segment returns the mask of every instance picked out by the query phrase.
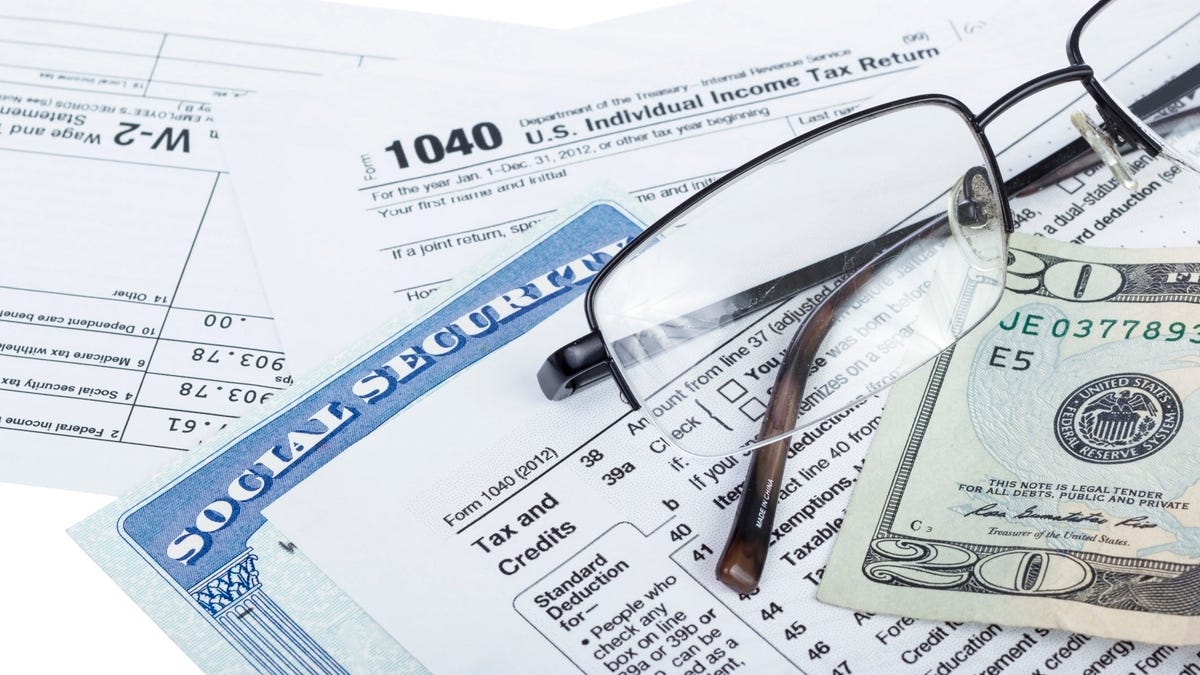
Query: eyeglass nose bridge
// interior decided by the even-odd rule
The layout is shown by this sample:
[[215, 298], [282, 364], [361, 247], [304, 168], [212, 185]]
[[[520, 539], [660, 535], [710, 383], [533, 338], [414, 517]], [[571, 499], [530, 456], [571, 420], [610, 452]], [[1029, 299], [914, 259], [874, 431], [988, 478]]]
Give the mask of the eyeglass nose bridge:
[[[1094, 79], [1094, 72], [1089, 65], [1077, 65], [1056, 70], [1023, 83], [1007, 92], [981, 112], [975, 116], [974, 121], [981, 128], [985, 128], [1002, 114], [1020, 102], [1042, 91], [1064, 84], [1076, 82], [1087, 82]], [[1107, 106], [1107, 101], [1097, 101]]]
[[1119, 113], [1117, 105], [1100, 86], [1091, 67], [1083, 63], [1052, 71], [1021, 84], [1006, 93], [974, 117], [975, 124], [982, 130], [1002, 114], [1020, 102], [1042, 91], [1064, 84], [1078, 82], [1082, 84], [1096, 104], [1108, 134], [1116, 140], [1140, 147], [1152, 156], [1157, 156], [1163, 148], [1142, 129], [1128, 121], [1125, 115]]

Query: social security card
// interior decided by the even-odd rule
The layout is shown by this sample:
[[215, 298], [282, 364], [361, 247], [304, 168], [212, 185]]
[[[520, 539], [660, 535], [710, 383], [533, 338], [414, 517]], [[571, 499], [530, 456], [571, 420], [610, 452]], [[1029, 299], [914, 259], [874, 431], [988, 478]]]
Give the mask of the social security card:
[[[595, 199], [520, 251], [486, 266], [472, 280], [409, 325], [388, 327], [354, 351], [299, 382], [254, 418], [238, 422], [176, 466], [71, 529], [71, 535], [132, 598], [206, 671], [226, 673], [273, 673], [426, 672], [418, 663], [264, 518], [262, 510], [348, 448], [451, 377], [524, 334], [581, 295], [599, 270], [642, 229], [642, 223], [616, 202]], [[355, 289], [348, 288], [344, 297], [352, 303]]]

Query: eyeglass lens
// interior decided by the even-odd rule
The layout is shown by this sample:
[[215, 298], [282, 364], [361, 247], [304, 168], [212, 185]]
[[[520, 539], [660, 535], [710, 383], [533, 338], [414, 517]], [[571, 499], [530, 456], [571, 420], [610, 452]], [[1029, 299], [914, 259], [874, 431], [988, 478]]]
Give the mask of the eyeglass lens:
[[[678, 447], [699, 455], [725, 455], [790, 434], [803, 443], [803, 432], [880, 390], [940, 352], [987, 315], [1000, 296], [1006, 259], [1003, 217], [987, 156], [975, 132], [954, 106], [924, 102], [897, 108], [796, 146], [745, 173], [673, 220], [658, 236], [637, 247], [595, 290], [594, 315], [616, 365], [652, 420]], [[801, 369], [792, 406], [765, 428], [763, 424], [777, 379], [790, 365]], [[787, 355], [800, 327], [826, 297], [831, 300], [813, 322], [821, 324], [799, 359]]]

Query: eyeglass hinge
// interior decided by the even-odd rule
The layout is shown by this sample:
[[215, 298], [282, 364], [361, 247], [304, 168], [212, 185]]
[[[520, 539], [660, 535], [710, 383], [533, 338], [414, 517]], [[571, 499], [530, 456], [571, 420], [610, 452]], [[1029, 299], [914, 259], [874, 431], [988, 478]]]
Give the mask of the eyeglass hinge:
[[598, 333], [592, 332], [562, 347], [550, 355], [538, 371], [537, 378], [541, 389], [546, 398], [557, 401], [564, 399], [584, 387], [611, 375], [611, 365], [602, 339]]

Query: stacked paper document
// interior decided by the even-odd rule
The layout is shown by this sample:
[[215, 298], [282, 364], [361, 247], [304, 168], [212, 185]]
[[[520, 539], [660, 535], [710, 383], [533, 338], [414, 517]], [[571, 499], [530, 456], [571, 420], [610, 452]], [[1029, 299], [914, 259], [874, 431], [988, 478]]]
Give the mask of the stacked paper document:
[[[978, 108], [1024, 80], [1062, 65], [1062, 38], [1090, 3], [868, 3], [868, 12], [774, 2], [699, 1], [568, 32], [312, 2], [115, 3], [61, 1], [0, 12], [0, 168], [8, 243], [0, 249], [1, 480], [121, 495], [69, 534], [203, 671], [218, 673], [810, 673], [1129, 671], [1200, 671], [1195, 650], [1108, 639], [1048, 613], [998, 623], [917, 619], [817, 602], [828, 559], [881, 419], [883, 398], [870, 399], [808, 441], [792, 464], [762, 585], [741, 595], [715, 581], [713, 569], [738, 505], [749, 453], [702, 459], [679, 450], [606, 382], [560, 403], [546, 401], [534, 377], [549, 352], [587, 331], [581, 302], [594, 275], [654, 220], [759, 153], [879, 100], [943, 90]], [[1161, 188], [1139, 210], [1172, 222], [1151, 240], [1131, 226], [1086, 231], [1083, 217], [1043, 229], [1110, 177], [1097, 171], [1045, 186], [1022, 232], [1109, 246], [1195, 245], [1196, 234], [1175, 209], [1196, 187], [1163, 160], [1144, 159]], [[1057, 90], [989, 131], [1001, 159], [1020, 171], [1074, 136], [1061, 113], [1084, 94]], [[724, 365], [703, 394], [733, 414], [756, 414], [736, 392], [743, 368]], [[1066, 257], [1027, 236], [1010, 244], [1016, 250]]]

